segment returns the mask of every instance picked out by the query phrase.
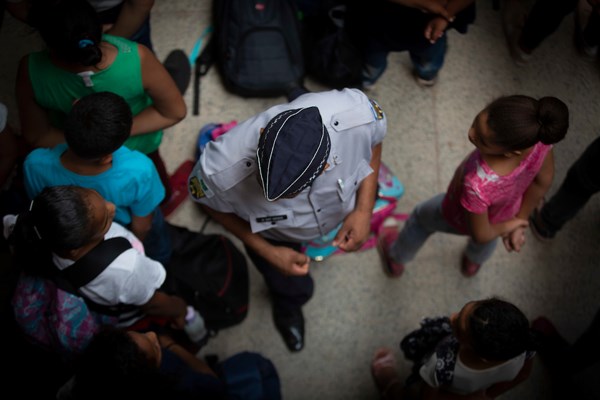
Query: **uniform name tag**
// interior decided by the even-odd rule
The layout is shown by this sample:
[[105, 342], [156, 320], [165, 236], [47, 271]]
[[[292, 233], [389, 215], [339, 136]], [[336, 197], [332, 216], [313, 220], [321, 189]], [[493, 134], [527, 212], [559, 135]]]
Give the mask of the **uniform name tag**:
[[274, 216], [260, 217], [256, 218], [256, 222], [260, 223], [271, 222], [275, 222], [283, 220], [287, 220], [287, 215], [278, 215]]

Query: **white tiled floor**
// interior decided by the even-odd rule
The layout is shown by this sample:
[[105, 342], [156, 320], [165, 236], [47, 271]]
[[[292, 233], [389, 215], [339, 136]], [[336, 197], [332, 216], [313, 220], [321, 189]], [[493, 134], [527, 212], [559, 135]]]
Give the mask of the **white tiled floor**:
[[[272, 323], [266, 288], [261, 278], [251, 265], [251, 306], [249, 316], [241, 325], [221, 332], [201, 353], [215, 353], [222, 357], [244, 350], [261, 352], [275, 362], [281, 377], [284, 399], [372, 399], [378, 397], [369, 370], [371, 356], [378, 346], [396, 346], [404, 334], [417, 327], [421, 317], [446, 314], [458, 310], [466, 301], [497, 295], [515, 303], [531, 318], [543, 314], [551, 318], [568, 340], [574, 340], [586, 327], [600, 303], [600, 273], [598, 268], [600, 229], [600, 196], [596, 196], [550, 245], [542, 244], [530, 237], [522, 254], [509, 254], [500, 248], [478, 275], [470, 279], [462, 278], [457, 264], [466, 239], [441, 234], [433, 236], [399, 280], [384, 277], [376, 251], [337, 256], [311, 266], [317, 287], [314, 297], [305, 307], [307, 348], [297, 354], [288, 353]], [[557, 96], [568, 104], [571, 114], [571, 127], [566, 139], [555, 147], [556, 175], [551, 192], [556, 190], [569, 166], [600, 131], [599, 66], [580, 59], [572, 43], [573, 19], [567, 17], [558, 31], [544, 42], [528, 65], [520, 68], [512, 64], [502, 33], [500, 13], [491, 9], [491, 2], [479, 0], [477, 19], [466, 35], [450, 32], [447, 59], [436, 86], [430, 89], [418, 87], [411, 76], [408, 54], [395, 54], [390, 57], [389, 68], [370, 96], [376, 99], [387, 113], [389, 130], [384, 144], [383, 159], [404, 183], [407, 192], [397, 207], [400, 212], [409, 212], [415, 204], [445, 190], [456, 166], [472, 148], [465, 136], [473, 118], [487, 103], [498, 96], [519, 93], [538, 97], [546, 95]], [[168, 130], [161, 149], [170, 171], [192, 156], [198, 130], [206, 123], [245, 119], [285, 99], [246, 99], [224, 92], [214, 67], [202, 81], [200, 116], [191, 116], [192, 90], [187, 91], [188, 116], [183, 122]], [[152, 37], [158, 57], [163, 60], [171, 49], [181, 48], [189, 54], [197, 38], [210, 22], [210, 0], [171, 0], [157, 2], [152, 13]], [[11, 110], [11, 122], [17, 124], [13, 91], [17, 63], [20, 56], [39, 47], [39, 41], [28, 29], [6, 16], [0, 37], [3, 56], [0, 60], [0, 98]], [[526, 383], [502, 397], [508, 399], [549, 399], [551, 391], [547, 374], [538, 360], [532, 376]], [[199, 230], [205, 217], [187, 200], [170, 218], [171, 222]], [[404, 375], [409, 367], [398, 350], [399, 366]], [[324, 89], [308, 80], [307, 87], [312, 90]], [[207, 231], [221, 231], [215, 224], [209, 223]]]

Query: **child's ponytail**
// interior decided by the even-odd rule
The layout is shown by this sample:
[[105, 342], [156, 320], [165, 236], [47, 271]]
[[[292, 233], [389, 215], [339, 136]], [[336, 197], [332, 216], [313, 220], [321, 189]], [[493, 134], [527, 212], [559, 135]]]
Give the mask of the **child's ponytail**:
[[63, 61], [88, 66], [98, 65], [102, 58], [102, 53], [100, 46], [102, 39], [102, 26], [95, 10], [87, 1], [75, 0], [40, 0], [34, 1], [28, 18], [30, 23], [37, 29], [48, 47]]
[[14, 251], [15, 258], [17, 265], [26, 272], [35, 275], [46, 275], [47, 269], [43, 267], [47, 265], [51, 258], [51, 249], [46, 241], [44, 241], [36, 225], [34, 216], [32, 211], [36, 201], [32, 201], [28, 210], [20, 213], [17, 217], [8, 240]]
[[73, 49], [76, 55], [75, 60], [79, 63], [84, 66], [92, 66], [96, 65], [101, 62], [102, 56], [102, 52], [99, 45], [99, 41], [92, 39], [88, 39], [88, 35], [85, 34], [81, 36], [81, 39], [77, 40], [77, 49]]

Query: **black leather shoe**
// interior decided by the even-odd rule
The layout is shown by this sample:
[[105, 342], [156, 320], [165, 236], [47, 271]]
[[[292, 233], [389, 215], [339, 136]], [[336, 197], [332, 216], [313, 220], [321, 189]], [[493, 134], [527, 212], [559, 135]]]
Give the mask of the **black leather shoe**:
[[291, 352], [297, 352], [303, 349], [304, 345], [304, 319], [301, 308], [296, 311], [283, 313], [283, 312], [274, 311], [274, 319], [275, 325], [282, 337], [286, 345]]

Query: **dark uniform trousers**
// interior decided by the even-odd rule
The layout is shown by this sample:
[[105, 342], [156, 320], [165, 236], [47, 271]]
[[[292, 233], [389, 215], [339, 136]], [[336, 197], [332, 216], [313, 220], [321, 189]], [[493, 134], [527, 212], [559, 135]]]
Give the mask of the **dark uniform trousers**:
[[[267, 260], [260, 256], [247, 246], [245, 246], [247, 253], [259, 271], [263, 276], [272, 297], [272, 302], [275, 310], [283, 313], [300, 309], [312, 297], [314, 290], [314, 283], [312, 278], [309, 274], [302, 276], [292, 276], [283, 274], [280, 270], [270, 264]], [[267, 239], [266, 240], [275, 246], [284, 246], [300, 252], [301, 244], [299, 243], [283, 242]]]

